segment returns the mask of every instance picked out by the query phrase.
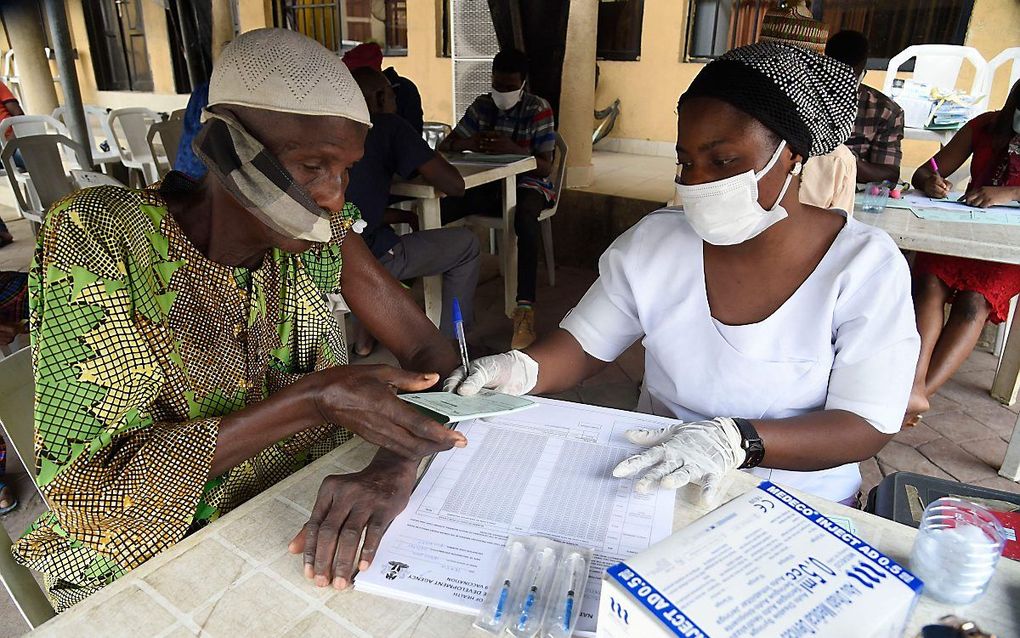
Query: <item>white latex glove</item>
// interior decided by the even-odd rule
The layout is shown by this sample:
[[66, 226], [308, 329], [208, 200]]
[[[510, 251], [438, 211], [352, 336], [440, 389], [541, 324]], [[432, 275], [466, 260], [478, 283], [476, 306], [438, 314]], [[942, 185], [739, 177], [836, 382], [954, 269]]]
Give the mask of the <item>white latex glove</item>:
[[537, 385], [538, 363], [528, 355], [518, 350], [514, 350], [509, 352], [480, 358], [470, 362], [468, 372], [462, 366], [456, 369], [444, 383], [444, 390], [466, 396], [474, 395], [484, 388], [511, 395], [523, 395], [531, 391]]
[[740, 466], [746, 458], [746, 452], [741, 448], [742, 438], [733, 418], [719, 417], [711, 420], [677, 424], [660, 429], [631, 429], [625, 434], [631, 442], [652, 447], [646, 451], [620, 462], [613, 471], [614, 477], [625, 478], [647, 471], [635, 484], [635, 490], [642, 493], [652, 491], [658, 484], [668, 489], [677, 489], [691, 482], [701, 486], [703, 499], [712, 504], [719, 494], [722, 478], [727, 472]]

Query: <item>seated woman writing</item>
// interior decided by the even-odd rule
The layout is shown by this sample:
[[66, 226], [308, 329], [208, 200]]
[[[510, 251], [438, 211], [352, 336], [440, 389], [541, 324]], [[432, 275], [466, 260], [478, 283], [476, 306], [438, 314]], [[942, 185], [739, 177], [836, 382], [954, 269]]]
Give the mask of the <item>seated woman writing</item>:
[[[1007, 319], [1011, 299], [1020, 293], [1020, 266], [949, 256], [919, 253], [914, 264], [914, 299], [917, 327], [921, 337], [921, 350], [906, 420], [914, 423], [929, 407], [929, 400], [955, 373], [973, 350], [987, 320], [999, 324]], [[970, 205], [983, 208], [1020, 201], [1020, 80], [1012, 88], [1002, 110], [983, 114], [970, 121], [930, 160], [916, 170], [912, 178], [912, 185], [931, 197], [946, 197], [953, 186], [944, 178], [959, 169], [967, 159], [971, 159], [971, 180], [962, 199]], [[943, 309], [948, 302], [952, 309], [947, 320]]]
[[467, 395], [486, 387], [512, 393], [563, 391], [599, 372], [639, 338], [646, 348], [645, 379], [638, 409], [684, 420], [660, 431], [629, 431], [630, 440], [650, 446], [646, 452], [621, 462], [613, 474], [637, 477], [636, 489], [673, 488], [692, 482], [701, 486], [709, 500], [717, 494], [723, 474], [735, 468], [748, 468], [761, 477], [842, 503], [856, 503], [861, 478], [856, 463], [877, 453], [900, 427], [919, 346], [910, 304], [908, 266], [890, 238], [881, 231], [848, 218], [847, 213], [801, 204], [798, 193], [800, 169], [808, 157], [827, 153], [847, 138], [856, 112], [856, 81], [849, 66], [790, 45], [762, 43], [732, 50], [704, 68], [679, 100], [677, 152], [681, 170], [677, 187], [683, 211], [667, 209], [648, 216], [614, 242], [600, 259], [598, 280], [552, 334], [526, 350], [485, 357], [454, 373], [445, 385]]
[[[12, 548], [18, 561], [42, 573], [56, 609], [63, 610], [356, 434], [382, 447], [367, 469], [324, 482], [316, 510], [338, 525], [306, 526], [303, 536], [324, 549], [354, 553], [364, 528], [370, 530], [362, 558], [371, 561], [373, 538], [407, 502], [420, 456], [466, 442], [462, 437], [419, 415], [394, 396], [394, 389], [426, 390], [457, 365], [453, 349], [369, 252], [357, 234], [358, 214], [342, 197], [349, 167], [360, 158], [370, 116], [361, 93], [337, 55], [292, 30], [263, 29], [244, 33], [225, 48], [212, 76], [206, 121], [193, 145], [210, 174], [199, 184], [172, 172], [157, 189], [136, 191], [109, 186], [81, 191], [52, 207], [43, 225], [30, 277], [31, 334], [36, 378], [35, 422], [38, 482], [50, 507]], [[323, 296], [341, 289], [351, 308], [396, 355], [407, 371], [382, 366], [347, 367], [346, 344]], [[305, 565], [320, 584], [345, 585], [352, 567], [339, 565], [334, 581], [331, 563]], [[340, 531], [360, 524], [356, 539]]]

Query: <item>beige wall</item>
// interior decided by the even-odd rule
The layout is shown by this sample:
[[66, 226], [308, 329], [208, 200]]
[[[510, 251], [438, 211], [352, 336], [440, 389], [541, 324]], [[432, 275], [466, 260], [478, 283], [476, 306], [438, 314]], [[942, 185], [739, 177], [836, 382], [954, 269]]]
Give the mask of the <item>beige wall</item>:
[[410, 79], [417, 85], [422, 97], [425, 121], [437, 121], [452, 124], [452, 87], [453, 79], [451, 58], [438, 57], [437, 34], [440, 34], [442, 15], [440, 0], [407, 0], [408, 55], [384, 58], [384, 67], [393, 66], [399, 74]]
[[[595, 96], [596, 108], [603, 107], [619, 96], [623, 107], [611, 138], [642, 141], [661, 152], [675, 141], [675, 102], [704, 64], [682, 62], [689, 0], [644, 0], [641, 59], [635, 62], [600, 61], [600, 83]], [[149, 55], [156, 90], [152, 93], [97, 91], [80, 0], [67, 1], [73, 39], [79, 51], [78, 72], [85, 102], [110, 107], [144, 105], [163, 111], [184, 107], [188, 96], [173, 94], [172, 71], [163, 10], [159, 2], [144, 0], [143, 5]], [[384, 63], [415, 82], [421, 90], [425, 119], [452, 123], [452, 60], [437, 56], [442, 0], [408, 0], [408, 56], [386, 58]], [[1020, 0], [976, 0], [965, 44], [975, 47], [988, 60], [1004, 48], [1020, 45]], [[242, 31], [272, 25], [270, 0], [238, 0]], [[936, 148], [935, 143], [906, 142], [904, 164], [905, 172], [924, 161]], [[990, 102], [993, 108], [1002, 104], [1008, 91], [1008, 70], [1003, 68], [995, 79]], [[864, 79], [867, 84], [881, 88], [884, 72], [871, 70]], [[970, 70], [965, 67], [960, 83], [970, 82]]]
[[67, 0], [67, 8], [72, 41], [78, 51], [77, 70], [83, 103], [110, 108], [143, 106], [159, 111], [167, 112], [187, 106], [188, 94], [179, 95], [175, 93], [165, 12], [161, 4], [150, 0], [143, 0], [142, 5], [148, 55], [153, 75], [154, 92], [100, 91], [97, 86], [81, 0]]
[[674, 143], [676, 132], [675, 105], [678, 97], [703, 67], [702, 63], [682, 63], [687, 17], [688, 0], [645, 0], [640, 61], [635, 62], [599, 61], [600, 77], [595, 102], [597, 108], [603, 108], [617, 98], [621, 98], [621, 111], [611, 137]]
[[[703, 65], [682, 62], [688, 4], [687, 0], [645, 0], [641, 57], [637, 62], [600, 61], [601, 76], [596, 98], [596, 108], [604, 107], [618, 97], [622, 100], [621, 113], [611, 137], [671, 144], [675, 141], [675, 102]], [[1005, 48], [1020, 46], [1020, 3], [1016, 0], [976, 0], [965, 43], [976, 48], [988, 61]], [[904, 172], [906, 177], [938, 149], [937, 143], [906, 141], [904, 147]], [[1002, 68], [994, 81], [990, 102], [991, 108], [998, 108], [1003, 103], [1008, 92], [1008, 68]], [[870, 86], [882, 88], [885, 71], [869, 71], [864, 82]], [[965, 63], [958, 85], [968, 88], [973, 75], [972, 69]]]

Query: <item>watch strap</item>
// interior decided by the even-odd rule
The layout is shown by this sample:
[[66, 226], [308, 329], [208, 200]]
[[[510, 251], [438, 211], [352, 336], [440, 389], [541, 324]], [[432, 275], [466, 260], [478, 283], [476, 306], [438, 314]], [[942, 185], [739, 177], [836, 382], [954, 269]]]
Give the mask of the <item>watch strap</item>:
[[741, 446], [746, 455], [745, 459], [738, 469], [744, 469], [756, 467], [763, 461], [765, 453], [764, 444], [761, 438], [754, 427], [749, 420], [741, 418], [732, 418], [741, 436]]

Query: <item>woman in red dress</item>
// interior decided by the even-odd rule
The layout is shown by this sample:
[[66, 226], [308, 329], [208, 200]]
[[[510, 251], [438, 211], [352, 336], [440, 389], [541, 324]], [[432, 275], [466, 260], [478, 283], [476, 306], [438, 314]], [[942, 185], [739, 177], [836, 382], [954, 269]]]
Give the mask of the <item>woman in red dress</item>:
[[[953, 257], [919, 253], [914, 265], [914, 301], [917, 325], [921, 338], [921, 349], [914, 385], [907, 412], [907, 422], [914, 422], [929, 406], [928, 400], [955, 372], [972, 351], [987, 320], [998, 324], [1007, 319], [1011, 298], [1020, 293], [1020, 266]], [[964, 196], [968, 204], [983, 208], [1020, 200], [1020, 80], [1012, 88], [1002, 110], [986, 113], [970, 121], [932, 158], [939, 171], [933, 170], [931, 161], [918, 168], [911, 179], [914, 187], [933, 197], [946, 197], [952, 185], [941, 176], [953, 174], [970, 156], [971, 160], [971, 181]], [[950, 317], [945, 321], [944, 306], [951, 303]]]

